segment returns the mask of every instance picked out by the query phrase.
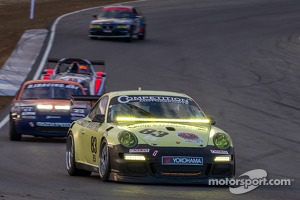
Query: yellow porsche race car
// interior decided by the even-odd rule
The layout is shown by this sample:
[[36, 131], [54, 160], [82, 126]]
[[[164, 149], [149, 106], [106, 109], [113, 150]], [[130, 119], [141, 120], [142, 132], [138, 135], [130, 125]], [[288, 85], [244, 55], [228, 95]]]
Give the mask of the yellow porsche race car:
[[[202, 110], [192, 98], [185, 94], [165, 91], [152, 91], [140, 90], [118, 91], [106, 93], [97, 100], [90, 112], [86, 117], [74, 121], [69, 128], [66, 145], [66, 167], [69, 175], [73, 176], [77, 175], [88, 176], [93, 172], [98, 173], [102, 181], [110, 181], [153, 183], [170, 183], [207, 184], [210, 179], [221, 179], [234, 177], [235, 171], [235, 155], [232, 141], [228, 133], [215, 126], [215, 122], [206, 116]], [[79, 100], [94, 101], [94, 98], [74, 96], [72, 100]]]

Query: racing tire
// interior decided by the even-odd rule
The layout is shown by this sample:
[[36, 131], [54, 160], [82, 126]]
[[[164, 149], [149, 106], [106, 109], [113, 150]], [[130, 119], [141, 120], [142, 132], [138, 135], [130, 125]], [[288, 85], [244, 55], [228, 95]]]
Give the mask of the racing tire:
[[12, 120], [10, 120], [9, 132], [10, 140], [13, 141], [20, 141], [22, 139], [22, 135], [19, 133], [17, 133], [14, 123], [14, 121]]
[[72, 176], [90, 176], [92, 172], [76, 168], [75, 155], [75, 150], [74, 139], [72, 134], [68, 134], [66, 142], [66, 167], [69, 175]]
[[132, 26], [129, 32], [129, 37], [126, 38], [127, 43], [128, 42], [132, 42], [133, 38], [133, 30], [134, 30]]
[[110, 172], [110, 160], [109, 151], [107, 143], [108, 142], [104, 139], [101, 143], [100, 147], [99, 158], [98, 164], [99, 172], [100, 179], [104, 182], [108, 181], [109, 180]]
[[142, 34], [140, 35], [138, 35], [138, 39], [143, 40], [145, 40], [146, 36], [146, 25], [144, 25]]

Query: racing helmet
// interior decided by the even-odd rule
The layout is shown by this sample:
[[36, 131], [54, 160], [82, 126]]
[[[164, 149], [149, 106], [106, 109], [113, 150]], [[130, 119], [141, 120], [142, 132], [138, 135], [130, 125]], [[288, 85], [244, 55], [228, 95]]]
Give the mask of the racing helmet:
[[89, 71], [87, 71], [87, 66], [83, 65], [80, 65], [78, 68], [78, 73], [83, 74], [85, 74]]

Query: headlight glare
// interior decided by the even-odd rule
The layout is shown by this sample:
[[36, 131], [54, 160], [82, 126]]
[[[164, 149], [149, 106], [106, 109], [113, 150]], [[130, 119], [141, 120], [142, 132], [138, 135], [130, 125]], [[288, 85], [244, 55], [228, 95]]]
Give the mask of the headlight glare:
[[132, 147], [136, 146], [137, 142], [137, 140], [136, 136], [132, 133], [128, 131], [123, 131], [121, 132], [120, 132], [118, 137], [120, 144], [126, 147], [132, 148]]
[[227, 134], [223, 133], [216, 133], [214, 136], [213, 141], [215, 145], [216, 146], [220, 149], [227, 149], [229, 147], [231, 143], [231, 139], [230, 138]]
[[90, 28], [101, 28], [101, 25], [97, 24], [90, 24]]
[[116, 26], [116, 28], [121, 29], [127, 29], [131, 26], [124, 24], [120, 24]]

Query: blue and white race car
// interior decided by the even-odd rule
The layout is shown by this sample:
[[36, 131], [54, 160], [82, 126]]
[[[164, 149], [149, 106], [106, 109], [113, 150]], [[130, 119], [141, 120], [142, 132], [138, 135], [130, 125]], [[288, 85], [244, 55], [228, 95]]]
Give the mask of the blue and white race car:
[[69, 126], [73, 121], [86, 116], [90, 109], [90, 102], [75, 101], [70, 107], [70, 97], [73, 95], [87, 95], [81, 84], [75, 82], [62, 80], [31, 80], [24, 83], [15, 97], [12, 102], [10, 110], [10, 127], [9, 132], [10, 140], [14, 141], [18, 141], [22, 139], [22, 135], [30, 135], [38, 137], [66, 137]]
[[109, 6], [103, 7], [101, 11], [98, 15], [94, 15], [95, 19], [90, 22], [89, 32], [89, 36], [91, 39], [100, 38], [124, 38], [128, 41], [132, 41], [132, 37], [137, 36], [141, 40], [145, 39], [146, 33], [146, 22], [145, 18], [141, 12], [137, 7], [131, 6], [123, 6], [117, 5], [119, 6]]

